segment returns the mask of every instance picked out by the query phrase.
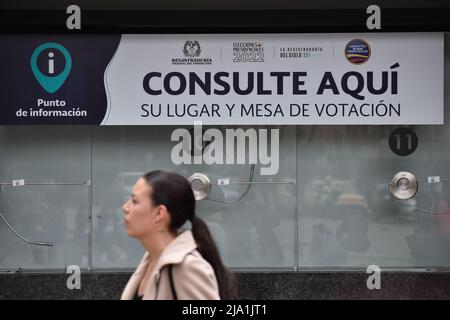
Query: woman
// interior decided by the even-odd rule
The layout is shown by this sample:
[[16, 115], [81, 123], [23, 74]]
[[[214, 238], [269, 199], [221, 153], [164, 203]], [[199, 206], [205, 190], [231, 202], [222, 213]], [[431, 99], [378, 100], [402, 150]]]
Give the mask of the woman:
[[[222, 263], [216, 246], [204, 221], [195, 215], [195, 199], [190, 185], [186, 179], [180, 175], [173, 172], [163, 171], [152, 171], [139, 178], [133, 188], [131, 197], [123, 206], [125, 227], [128, 235], [139, 240], [145, 248], [146, 252], [139, 265], [127, 284], [121, 298], [125, 300], [141, 299], [234, 299], [234, 281], [231, 273]], [[181, 228], [188, 221], [191, 225], [193, 231]]]

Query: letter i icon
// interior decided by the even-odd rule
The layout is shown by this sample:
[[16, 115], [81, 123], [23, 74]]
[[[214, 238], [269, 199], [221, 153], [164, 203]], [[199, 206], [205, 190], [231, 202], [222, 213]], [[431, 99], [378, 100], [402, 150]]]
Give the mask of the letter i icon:
[[48, 57], [50, 58], [48, 64], [48, 73], [50, 74], [54, 74], [54, 59], [53, 61], [54, 54], [53, 52], [49, 52]]

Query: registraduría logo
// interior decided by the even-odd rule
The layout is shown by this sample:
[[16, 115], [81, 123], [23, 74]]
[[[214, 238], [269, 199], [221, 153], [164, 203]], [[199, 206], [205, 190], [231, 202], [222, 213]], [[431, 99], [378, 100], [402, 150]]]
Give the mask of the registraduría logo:
[[188, 40], [187, 42], [186, 40], [183, 50], [183, 52], [186, 57], [199, 57], [201, 52], [201, 48], [199, 42], [197, 41], [192, 41]]
[[302, 45], [300, 46], [291, 46], [279, 47], [279, 53], [278, 57], [283, 60], [286, 59], [306, 59], [318, 56], [321, 56], [324, 52], [324, 47], [319, 45]]
[[184, 57], [172, 58], [172, 65], [212, 65], [212, 57], [202, 57], [202, 49], [200, 44], [198, 40], [187, 40], [184, 44], [182, 50]]

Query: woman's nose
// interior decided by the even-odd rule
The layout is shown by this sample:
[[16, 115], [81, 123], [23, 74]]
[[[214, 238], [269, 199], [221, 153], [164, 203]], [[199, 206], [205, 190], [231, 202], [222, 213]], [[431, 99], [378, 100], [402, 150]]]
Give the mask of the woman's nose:
[[123, 204], [122, 208], [124, 212], [124, 213], [128, 213], [128, 206], [129, 200], [128, 200]]

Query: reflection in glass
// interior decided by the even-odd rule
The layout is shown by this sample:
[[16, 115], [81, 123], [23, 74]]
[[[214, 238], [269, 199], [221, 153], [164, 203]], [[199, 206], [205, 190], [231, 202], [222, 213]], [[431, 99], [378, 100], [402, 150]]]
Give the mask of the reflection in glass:
[[290, 184], [256, 184], [249, 187], [245, 184], [221, 186], [217, 184], [218, 179], [227, 178], [231, 181], [248, 181], [252, 166], [248, 164], [222, 165], [190, 164], [172, 165], [171, 152], [175, 142], [170, 141], [171, 132], [176, 128], [168, 127], [116, 127], [108, 128], [100, 127], [94, 129], [93, 138], [93, 264], [94, 268], [134, 268], [142, 254], [142, 248], [134, 239], [128, 238], [123, 227], [122, 203], [130, 196], [132, 187], [139, 176], [145, 172], [157, 169], [173, 170], [187, 177], [196, 172], [206, 174], [212, 183], [210, 198], [224, 200], [228, 202], [239, 199], [236, 203], [226, 203], [204, 200], [198, 202], [197, 214], [206, 221], [216, 241], [225, 263], [232, 267], [279, 267], [292, 268], [295, 264], [296, 203], [295, 166], [295, 127], [280, 128], [280, 159], [280, 169], [277, 175], [261, 177], [259, 167], [255, 166], [253, 178], [256, 181], [283, 181], [290, 180], [294, 182]]

